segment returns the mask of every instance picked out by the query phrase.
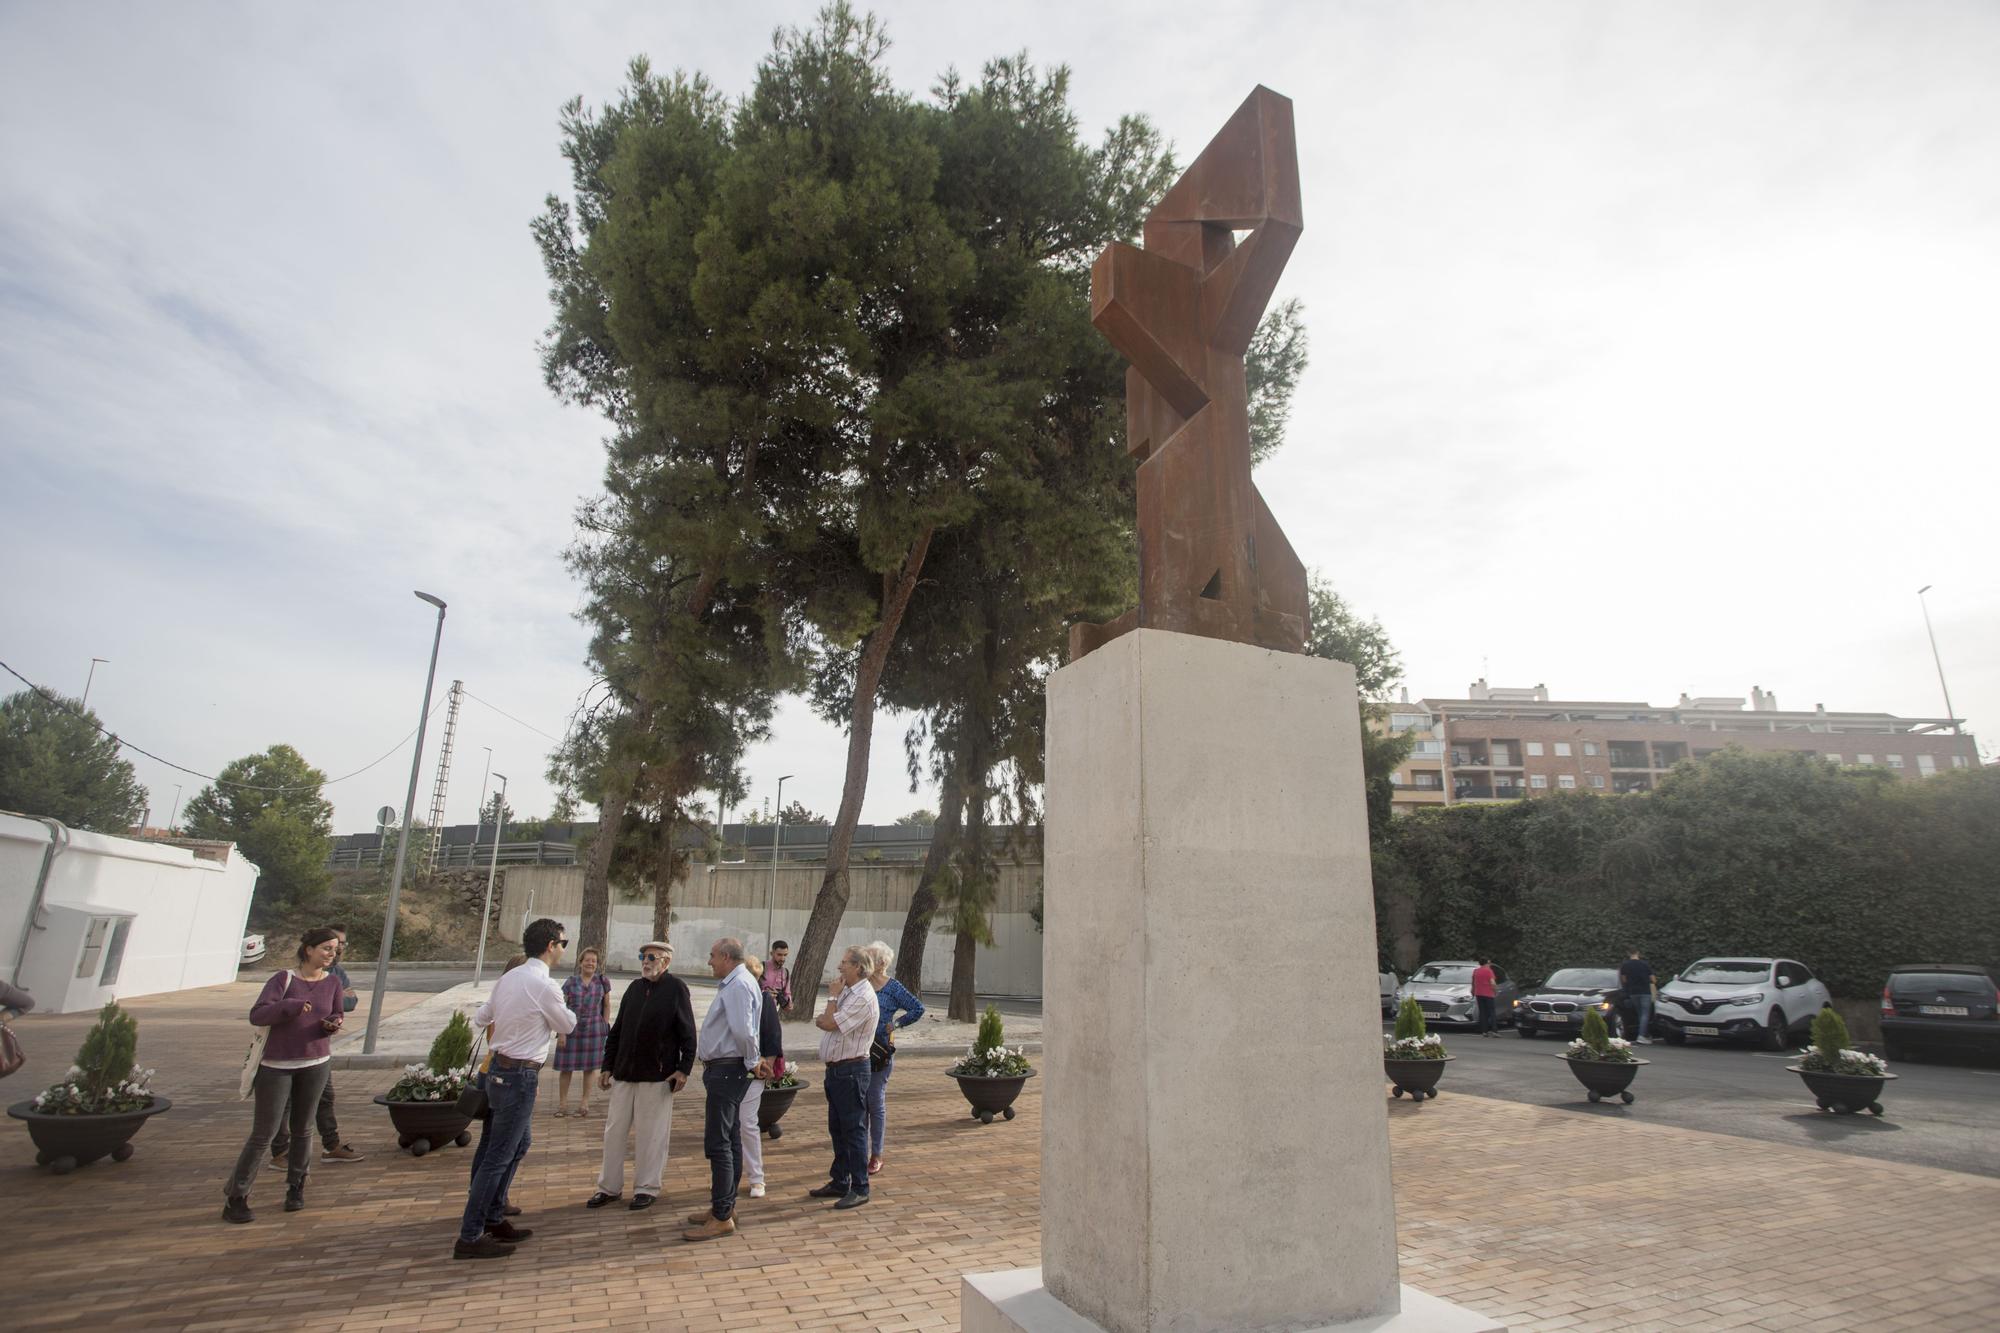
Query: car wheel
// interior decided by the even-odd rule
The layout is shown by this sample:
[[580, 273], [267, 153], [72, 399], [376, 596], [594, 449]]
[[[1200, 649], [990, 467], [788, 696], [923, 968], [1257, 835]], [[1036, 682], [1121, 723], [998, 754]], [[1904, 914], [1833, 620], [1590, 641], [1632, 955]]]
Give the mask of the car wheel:
[[1536, 1030], [1533, 1026], [1520, 1024], [1517, 1020], [1514, 1026], [1518, 1036], [1524, 1038], [1533, 1038], [1536, 1034]]
[[1885, 1038], [1885, 1058], [1892, 1063], [1899, 1062], [1906, 1058], [1907, 1048], [1892, 1040]]
[[1784, 1050], [1789, 1044], [1789, 1035], [1786, 1029], [1782, 1011], [1774, 1009], [1769, 1016], [1767, 1028], [1761, 1037], [1764, 1050], [1775, 1052]]
[[1664, 1041], [1668, 1044], [1679, 1046], [1685, 1044], [1687, 1040], [1687, 1034], [1678, 1028], [1664, 1028], [1661, 1034]]

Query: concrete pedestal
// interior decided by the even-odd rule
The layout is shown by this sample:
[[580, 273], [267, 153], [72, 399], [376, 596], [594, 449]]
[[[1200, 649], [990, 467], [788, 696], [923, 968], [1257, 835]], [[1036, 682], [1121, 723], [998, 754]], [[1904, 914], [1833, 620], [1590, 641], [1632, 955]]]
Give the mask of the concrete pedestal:
[[[1056, 673], [1049, 684], [1045, 843], [1042, 1269], [966, 1279], [964, 1327], [1176, 1333], [1266, 1329], [1485, 1329], [1490, 1323], [1437, 1321], [1435, 1303], [1399, 1287], [1380, 1048], [1375, 936], [1354, 672], [1345, 664], [1186, 635], [1138, 629]], [[1383, 1322], [1411, 1303], [1411, 1322]]]
[[[1101, 1326], [1087, 1320], [1049, 1294], [1043, 1284], [1039, 1267], [965, 1276], [962, 1280], [961, 1333], [1105, 1333]], [[1394, 1313], [1308, 1326], [1290, 1326], [1293, 1333], [1505, 1333], [1505, 1326], [1451, 1303], [1403, 1285], [1400, 1290], [1400, 1308]]]

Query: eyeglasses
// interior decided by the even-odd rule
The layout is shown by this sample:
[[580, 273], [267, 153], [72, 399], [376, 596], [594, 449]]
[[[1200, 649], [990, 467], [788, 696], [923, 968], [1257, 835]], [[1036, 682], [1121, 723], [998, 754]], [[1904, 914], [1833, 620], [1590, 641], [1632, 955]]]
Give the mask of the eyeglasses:
[[670, 955], [648, 952], [640, 955], [643, 962], [665, 961]]
[[561, 947], [565, 948], [569, 947], [570, 941], [565, 938], [557, 941], [557, 944]]

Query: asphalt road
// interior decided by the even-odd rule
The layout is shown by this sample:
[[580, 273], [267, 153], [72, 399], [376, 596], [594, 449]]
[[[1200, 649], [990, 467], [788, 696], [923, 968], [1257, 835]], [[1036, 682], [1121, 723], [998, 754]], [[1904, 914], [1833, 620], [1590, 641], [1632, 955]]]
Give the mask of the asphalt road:
[[1588, 1103], [1583, 1089], [1558, 1058], [1567, 1042], [1554, 1037], [1521, 1038], [1510, 1029], [1491, 1039], [1467, 1030], [1437, 1028], [1454, 1059], [1439, 1088], [1446, 1099], [1454, 1095], [1487, 1096], [1587, 1115], [1641, 1118], [1650, 1122], [2000, 1177], [2000, 1068], [1963, 1063], [1897, 1062], [1882, 1095], [1885, 1115], [1835, 1115], [1819, 1111], [1797, 1074], [1787, 1071], [1799, 1052], [1772, 1053], [1692, 1039], [1680, 1047], [1659, 1042], [1638, 1049], [1651, 1064], [1642, 1070], [1632, 1088], [1638, 1098], [1630, 1107]]

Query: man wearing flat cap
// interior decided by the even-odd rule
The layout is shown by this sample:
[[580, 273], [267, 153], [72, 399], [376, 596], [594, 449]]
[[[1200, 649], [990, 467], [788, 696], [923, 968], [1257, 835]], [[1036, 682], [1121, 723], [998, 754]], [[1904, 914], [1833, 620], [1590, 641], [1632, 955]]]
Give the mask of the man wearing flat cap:
[[656, 940], [641, 946], [642, 977], [628, 983], [605, 1045], [600, 1085], [610, 1091], [601, 1172], [587, 1207], [600, 1208], [622, 1196], [626, 1134], [634, 1135], [634, 1193], [629, 1208], [635, 1211], [651, 1207], [658, 1197], [668, 1153], [674, 1094], [684, 1086], [695, 1058], [697, 1037], [688, 986], [668, 973], [673, 951], [670, 943]]

